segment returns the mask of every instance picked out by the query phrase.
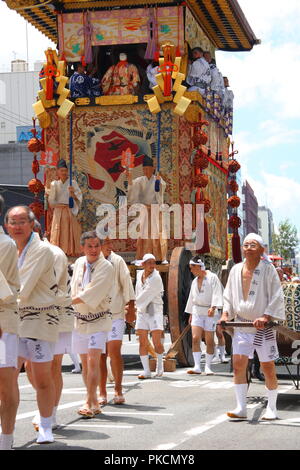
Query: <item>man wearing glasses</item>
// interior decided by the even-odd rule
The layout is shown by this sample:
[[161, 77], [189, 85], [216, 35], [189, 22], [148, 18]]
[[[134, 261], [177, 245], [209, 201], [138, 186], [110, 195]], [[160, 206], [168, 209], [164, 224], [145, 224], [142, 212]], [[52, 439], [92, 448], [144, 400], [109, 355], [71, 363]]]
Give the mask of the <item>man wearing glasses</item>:
[[248, 359], [253, 357], [254, 350], [256, 350], [265, 376], [268, 402], [266, 411], [262, 419], [273, 420], [277, 418], [276, 402], [278, 393], [277, 388], [278, 387], [274, 360], [278, 359], [278, 351], [276, 339], [276, 334], [273, 329], [264, 326], [272, 319], [285, 320], [284, 296], [276, 270], [272, 264], [262, 258], [264, 251], [264, 244], [262, 238], [254, 233], [250, 233], [244, 240], [243, 246], [244, 262], [235, 265], [230, 272], [227, 284], [224, 293], [224, 300], [223, 313], [220, 321], [228, 321], [232, 319], [242, 322], [254, 323], [248, 328], [235, 328], [233, 339], [233, 360], [234, 378], [237, 406], [233, 411], [226, 413], [231, 420], [242, 419], [247, 419], [246, 401], [248, 386], [246, 378], [246, 371], [248, 363]]
[[39, 444], [53, 442], [52, 426], [52, 416], [55, 398], [55, 387], [52, 378], [52, 363], [55, 343], [58, 339], [59, 327], [59, 318], [55, 305], [65, 306], [66, 299], [58, 289], [54, 269], [54, 256], [51, 250], [45, 243], [41, 241], [38, 234], [33, 232], [35, 216], [28, 206], [15, 206], [7, 211], [5, 218], [5, 226], [9, 234], [16, 244], [18, 252], [18, 266], [21, 286], [19, 296], [20, 327], [19, 332], [19, 368], [26, 360], [31, 362], [32, 374], [36, 388], [38, 405], [40, 416], [39, 434], [37, 440]]

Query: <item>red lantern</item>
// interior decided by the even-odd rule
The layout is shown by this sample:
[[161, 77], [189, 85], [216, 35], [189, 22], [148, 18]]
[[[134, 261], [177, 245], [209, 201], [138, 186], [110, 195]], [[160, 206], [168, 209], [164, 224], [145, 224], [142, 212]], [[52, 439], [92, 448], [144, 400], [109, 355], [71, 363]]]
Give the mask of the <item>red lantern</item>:
[[194, 186], [197, 187], [205, 188], [207, 186], [209, 178], [207, 177], [209, 176], [201, 173], [199, 174], [194, 176]]
[[209, 199], [204, 198], [202, 199], [197, 203], [199, 204], [203, 204], [204, 206], [204, 213], [208, 213], [211, 207], [211, 203]]
[[228, 172], [231, 173], [236, 173], [241, 167], [239, 163], [235, 160], [233, 159], [228, 162]]
[[41, 151], [42, 147], [42, 142], [38, 139], [35, 136], [28, 141], [27, 147], [29, 151], [33, 153], [37, 153]]
[[36, 200], [37, 201], [35, 201], [29, 205], [29, 206], [35, 215], [38, 220], [39, 220], [42, 215], [44, 214], [44, 210], [43, 205], [41, 202]]
[[233, 179], [231, 179], [228, 184], [229, 187], [232, 192], [235, 193], [238, 191], [239, 187], [235, 180]]
[[44, 186], [40, 180], [36, 178], [34, 178], [29, 181], [28, 186], [29, 191], [35, 194], [37, 194], [42, 191], [44, 190]]
[[35, 177], [36, 175], [39, 171], [39, 163], [36, 158], [35, 158], [32, 163], [32, 172], [34, 173]]
[[207, 168], [209, 164], [209, 163], [208, 159], [204, 153], [200, 150], [199, 152], [198, 150], [193, 162], [195, 167], [195, 168], [200, 169], [202, 170]]
[[240, 198], [238, 196], [234, 195], [230, 197], [227, 202], [228, 202], [228, 205], [233, 208], [236, 208], [240, 206]]
[[240, 227], [241, 225], [241, 221], [240, 217], [236, 216], [237, 215], [232, 215], [229, 219], [228, 223], [229, 225], [232, 229], [236, 229]]

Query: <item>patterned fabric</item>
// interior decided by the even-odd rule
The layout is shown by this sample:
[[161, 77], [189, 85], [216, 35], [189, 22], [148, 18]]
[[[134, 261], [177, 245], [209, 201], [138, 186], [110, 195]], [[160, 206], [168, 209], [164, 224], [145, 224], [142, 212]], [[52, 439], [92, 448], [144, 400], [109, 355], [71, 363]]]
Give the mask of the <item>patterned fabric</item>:
[[121, 61], [115, 65], [110, 67], [105, 74], [103, 78], [101, 83], [104, 95], [121, 95], [136, 94], [137, 88], [140, 82], [139, 72], [136, 66], [125, 61]]
[[96, 78], [92, 78], [85, 74], [80, 74], [76, 72], [70, 77], [70, 83], [71, 97], [74, 98], [80, 97], [97, 96], [101, 96], [100, 87], [100, 80]]
[[[89, 12], [89, 19], [91, 31], [91, 46], [97, 46], [119, 44], [148, 43], [148, 23], [150, 16], [150, 9], [146, 8], [129, 9], [106, 11], [95, 11]], [[58, 16], [58, 31], [59, 37], [60, 53], [64, 52], [67, 62], [78, 62], [85, 53], [86, 49], [85, 32], [87, 26], [84, 14], [80, 13], [66, 13]], [[178, 41], [178, 11], [179, 13], [179, 38], [181, 53], [184, 51], [184, 37], [183, 14], [183, 7], [163, 7], [157, 9], [158, 29], [158, 43], [163, 44], [168, 41], [177, 46]]]
[[[142, 175], [142, 161], [145, 154], [155, 159], [157, 146], [157, 117], [149, 112], [144, 104], [138, 104], [134, 106], [78, 107], [73, 111], [73, 152], [74, 170], [73, 175], [83, 192], [83, 201], [78, 218], [83, 231], [90, 230], [96, 226], [99, 220], [96, 214], [96, 208], [101, 203], [108, 203], [118, 207], [118, 197], [126, 195], [128, 186], [124, 169], [120, 165], [122, 151], [130, 148], [135, 157], [135, 165], [132, 171], [133, 179]], [[161, 120], [161, 175], [166, 184], [165, 203], [172, 205], [176, 203], [191, 204], [192, 180], [193, 169], [190, 159], [193, 146], [192, 141], [192, 125], [184, 118], [173, 114], [173, 104], [165, 103], [162, 109]], [[210, 181], [205, 191], [205, 196], [211, 200], [212, 208], [206, 217], [209, 231], [211, 252], [209, 259], [213, 260], [211, 269], [215, 272], [219, 269], [219, 263], [226, 258], [227, 221], [226, 216], [227, 201], [226, 196], [226, 175], [218, 168], [211, 164], [205, 172], [210, 176]], [[47, 142], [61, 155], [69, 155], [69, 120], [57, 120], [56, 115], [50, 111], [54, 128], [47, 129], [46, 136]], [[223, 152], [223, 157], [227, 158], [228, 150], [223, 131], [218, 128], [217, 123], [211, 122], [208, 128], [209, 140], [212, 152], [215, 153], [217, 148]], [[122, 239], [116, 242], [115, 250], [123, 252], [136, 250], [136, 240]], [[182, 240], [168, 240], [168, 250], [182, 245]], [[203, 119], [208, 119], [207, 115], [203, 113]]]
[[195, 19], [190, 10], [186, 6], [185, 25], [185, 38], [191, 48], [198, 47], [200, 46], [204, 50], [210, 51], [213, 57], [214, 55], [215, 47], [210, 41], [207, 36], [202, 29]]

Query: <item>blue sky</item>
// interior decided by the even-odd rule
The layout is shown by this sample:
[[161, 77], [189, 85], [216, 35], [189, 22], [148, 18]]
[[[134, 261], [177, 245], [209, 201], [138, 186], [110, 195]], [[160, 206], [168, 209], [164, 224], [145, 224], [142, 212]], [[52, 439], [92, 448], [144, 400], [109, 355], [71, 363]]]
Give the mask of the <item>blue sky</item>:
[[300, 237], [300, 162], [299, 158], [300, 140], [300, 89], [298, 85], [300, 74], [300, 0], [288, 0], [284, 2], [277, 0], [239, 0], [240, 5], [257, 37], [263, 42], [250, 52], [238, 53], [228, 53], [218, 52], [216, 57], [218, 65], [224, 75], [228, 76], [235, 95], [234, 136], [235, 146], [239, 151], [239, 159], [242, 165], [243, 179], [247, 178], [254, 190], [260, 205], [266, 205], [272, 210], [274, 219], [276, 225], [287, 216], [296, 227]]
[[[235, 96], [234, 135], [235, 146], [239, 151], [239, 159], [242, 165], [243, 179], [247, 178], [254, 189], [260, 205], [266, 205], [272, 210], [275, 224], [288, 217], [297, 228], [300, 238], [300, 161], [299, 157], [300, 141], [300, 88], [299, 84], [300, 70], [300, 0], [239, 0], [240, 5], [257, 37], [263, 41], [261, 45], [255, 46], [251, 52], [237, 53], [217, 52], [216, 56], [218, 65], [223, 74], [229, 77], [231, 86]], [[17, 14], [7, 8], [4, 2], [0, 2], [0, 14], [1, 20], [0, 43], [7, 45], [1, 49], [0, 60], [0, 71], [9, 70], [10, 61], [15, 57], [26, 60], [26, 34], [25, 21]], [[43, 52], [51, 43], [33, 27], [28, 25], [29, 60], [32, 64], [36, 60], [45, 58]]]

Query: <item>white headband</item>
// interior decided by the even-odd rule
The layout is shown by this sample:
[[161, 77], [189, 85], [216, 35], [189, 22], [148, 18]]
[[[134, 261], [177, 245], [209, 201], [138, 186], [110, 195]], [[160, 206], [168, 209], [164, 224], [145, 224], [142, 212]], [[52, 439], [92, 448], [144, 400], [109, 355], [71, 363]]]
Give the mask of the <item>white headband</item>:
[[199, 258], [196, 262], [191, 259], [189, 262], [190, 265], [193, 265], [200, 266], [202, 271], [205, 271], [205, 266], [203, 262], [202, 262]]
[[252, 240], [257, 241], [264, 249], [264, 244], [263, 240], [261, 236], [255, 233], [250, 233], [245, 237], [244, 242], [244, 243]]

